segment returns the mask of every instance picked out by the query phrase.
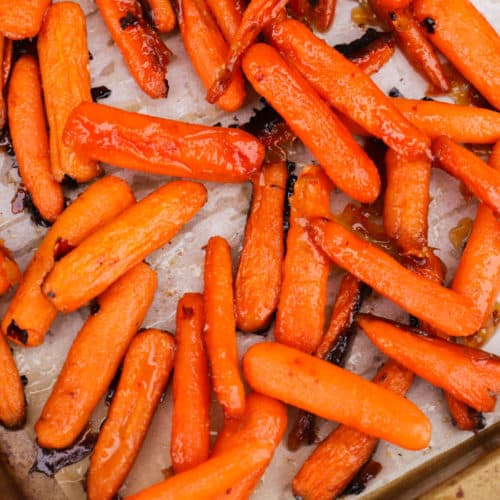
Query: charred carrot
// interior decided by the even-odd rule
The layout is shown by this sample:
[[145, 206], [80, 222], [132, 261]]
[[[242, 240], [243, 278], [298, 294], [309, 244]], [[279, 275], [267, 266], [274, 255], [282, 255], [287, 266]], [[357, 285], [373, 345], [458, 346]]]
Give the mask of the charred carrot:
[[222, 406], [226, 415], [233, 417], [241, 416], [245, 409], [245, 393], [238, 365], [238, 356], [236, 340], [236, 329], [233, 305], [233, 290], [232, 269], [230, 248], [226, 240], [220, 237], [212, 237], [209, 241], [206, 250], [204, 280], [204, 298], [206, 325], [205, 334], [205, 342], [212, 375], [212, 384], [218, 400]]
[[84, 191], [61, 215], [47, 233], [30, 263], [2, 321], [2, 329], [11, 341], [28, 346], [36, 346], [42, 343], [46, 334], [57, 314], [57, 310], [42, 292], [41, 287], [43, 280], [58, 259], [81, 243], [86, 237], [98, 228], [114, 219], [117, 215], [134, 202], [134, 197], [130, 188], [124, 181], [116, 177], [109, 176], [97, 181]]
[[192, 468], [202, 463], [208, 459], [210, 447], [209, 425], [210, 397], [210, 388], [207, 359], [203, 342], [204, 315], [203, 306], [203, 296], [199, 294], [185, 294], [178, 303], [176, 321], [176, 355], [173, 382], [173, 404], [172, 429], [170, 451], [174, 472], [179, 473]]
[[[422, 449], [429, 443], [431, 429], [430, 422], [416, 406], [399, 395], [378, 386], [346, 370], [292, 348], [276, 343], [268, 342], [254, 345], [248, 350], [243, 359], [243, 369], [246, 380], [253, 389], [261, 393], [306, 410], [324, 418], [340, 422], [373, 436], [381, 438], [408, 449]], [[360, 410], [359, 401], [363, 401], [363, 411]]]
[[241, 3], [237, 0], [207, 0], [207, 3], [215, 18], [219, 27], [223, 34], [228, 44], [230, 44], [241, 22], [242, 14]]
[[[288, 66], [275, 49], [263, 44], [256, 44], [251, 47], [243, 58], [243, 69], [254, 88], [267, 100], [286, 121], [294, 132], [311, 151], [329, 176], [337, 186], [358, 201], [370, 203], [376, 199], [380, 190], [380, 180], [376, 167], [357, 143], [347, 129], [301, 75], [294, 69]], [[347, 170], [344, 165], [350, 165]]]
[[44, 14], [51, 1], [49, 0], [0, 0], [0, 32], [11, 39], [16, 40], [35, 37], [39, 32]]
[[[386, 297], [413, 315], [451, 336], [464, 336], [471, 335], [481, 326], [482, 314], [474, 306], [470, 299], [439, 285], [408, 270], [382, 250], [363, 240], [336, 222], [316, 219], [309, 225], [309, 231], [314, 241], [326, 254], [331, 260]], [[441, 305], [446, 304], [446, 309]]]
[[283, 279], [278, 306], [274, 333], [277, 341], [309, 353], [315, 350], [322, 339], [325, 319], [325, 309], [327, 297], [327, 284], [330, 264], [325, 255], [317, 249], [308, 235], [306, 228], [307, 217], [321, 217], [329, 214], [331, 183], [320, 167], [308, 165], [301, 173], [295, 185], [293, 195], [290, 199], [290, 225], [287, 236], [287, 250], [283, 266]]
[[55, 181], [52, 173], [49, 156], [49, 141], [42, 98], [42, 91], [38, 65], [35, 59], [30, 56], [23, 56], [16, 64], [13, 70], [8, 92], [9, 126], [13, 146], [19, 168], [19, 172], [33, 202], [43, 219], [53, 223], [64, 208], [64, 196], [60, 184]]
[[352, 54], [348, 58], [360, 69], [367, 75], [372, 75], [382, 68], [391, 58], [395, 51], [395, 41], [392, 33], [385, 33], [375, 40]]
[[114, 281], [142, 261], [145, 257], [171, 240], [181, 229], [201, 208], [206, 203], [207, 193], [203, 185], [187, 181], [173, 181], [155, 190], [139, 202], [126, 209], [113, 220], [90, 235], [74, 250], [57, 262], [45, 280], [42, 289], [45, 294], [57, 309], [64, 312], [74, 311], [85, 304], [108, 288]]
[[112, 500], [125, 480], [141, 447], [147, 431], [172, 369], [174, 360], [175, 342], [169, 334], [153, 329], [138, 333], [131, 342], [124, 359], [122, 373], [105, 422], [99, 433], [98, 439], [91, 457], [86, 486], [86, 490], [89, 500]]
[[235, 281], [235, 310], [238, 329], [247, 332], [253, 332], [262, 330], [267, 327], [278, 304], [282, 278], [282, 270], [284, 254], [284, 202], [288, 175], [284, 161], [264, 166], [263, 170], [253, 178], [253, 191], [252, 202], [245, 231], [245, 236]]
[[78, 107], [69, 119], [65, 132], [65, 142], [81, 153], [126, 168], [135, 169], [164, 175], [195, 178], [220, 182], [240, 182], [248, 180], [250, 175], [258, 171], [264, 159], [264, 148], [259, 141], [244, 131], [217, 127], [209, 127], [156, 118], [128, 112], [98, 104], [86, 103]]
[[21, 281], [22, 276], [18, 266], [9, 250], [4, 245], [2, 240], [0, 240], [0, 295], [2, 295]]
[[176, 16], [170, 0], [147, 0], [151, 11], [151, 15], [154, 26], [160, 33], [166, 33], [172, 31], [176, 25]]
[[71, 347], [62, 370], [35, 426], [38, 442], [42, 446], [48, 448], [64, 448], [70, 446], [86, 426], [95, 407], [108, 388], [133, 337], [144, 318], [152, 302], [157, 285], [156, 273], [144, 263], [140, 263], [120, 278], [103, 294], [97, 300], [99, 310], [88, 318]]
[[169, 88], [167, 78], [167, 66], [171, 53], [155, 31], [144, 20], [141, 4], [136, 0], [96, 0], [97, 6], [114, 41], [120, 50], [131, 74], [141, 89], [148, 95], [153, 98], [167, 97]]

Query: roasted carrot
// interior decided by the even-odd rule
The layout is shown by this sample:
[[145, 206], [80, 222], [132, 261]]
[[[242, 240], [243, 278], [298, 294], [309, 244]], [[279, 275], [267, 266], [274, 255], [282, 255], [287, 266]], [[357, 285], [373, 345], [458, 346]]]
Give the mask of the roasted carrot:
[[48, 448], [64, 448], [70, 446], [84, 429], [95, 407], [108, 388], [133, 337], [144, 318], [152, 302], [157, 285], [157, 275], [146, 264], [140, 263], [121, 277], [98, 298], [99, 310], [88, 318], [72, 345], [60, 374], [52, 391], [35, 426], [38, 442], [42, 446]]
[[148, 95], [153, 98], [167, 97], [169, 89], [167, 78], [167, 66], [171, 53], [155, 31], [144, 20], [141, 3], [136, 0], [96, 0], [97, 6], [114, 41], [120, 50], [131, 74], [141, 89]]
[[500, 172], [489, 166], [473, 153], [445, 136], [441, 136], [433, 141], [432, 149], [435, 160], [437, 160], [439, 166], [462, 181], [469, 190], [481, 201], [495, 212], [497, 215], [500, 214]]
[[358, 320], [359, 325], [376, 346], [387, 355], [434, 385], [440, 387], [478, 411], [492, 411], [496, 400], [489, 392], [500, 392], [500, 358], [480, 350], [456, 344], [440, 339], [413, 334], [400, 325], [367, 315], [359, 315]]
[[473, 431], [479, 431], [484, 425], [482, 414], [456, 398], [449, 393], [445, 393], [445, 397], [450, 414], [454, 425], [460, 430]]
[[204, 303], [206, 323], [205, 332], [205, 342], [212, 375], [212, 384], [217, 398], [224, 410], [225, 414], [231, 417], [238, 417], [242, 415], [245, 409], [245, 393], [239, 370], [233, 300], [233, 288], [232, 269], [230, 248], [226, 240], [220, 237], [212, 237], [209, 241], [206, 250], [204, 280]]
[[214, 17], [228, 44], [230, 44], [234, 36], [237, 31], [242, 19], [242, 14], [241, 3], [237, 0], [207, 0], [207, 3]]
[[8, 249], [4, 245], [3, 241], [0, 239], [0, 295], [2, 295], [21, 281], [22, 276], [18, 266]]
[[[209, 89], [216, 78], [218, 68], [223, 65], [229, 50], [229, 46], [212, 15], [205, 0], [179, 0], [180, 7], [179, 22], [181, 33], [186, 50], [205, 88]], [[222, 109], [226, 111], [236, 111], [243, 105], [245, 98], [244, 80], [241, 73], [238, 69], [228, 81], [228, 85], [225, 91], [220, 93], [217, 99], [208, 101], [212, 103], [216, 103]]]
[[253, 193], [251, 206], [245, 231], [245, 236], [235, 281], [235, 310], [238, 329], [247, 332], [260, 331], [267, 327], [278, 304], [282, 279], [282, 270], [284, 254], [284, 204], [288, 174], [284, 161], [265, 165], [261, 173], [255, 175], [253, 179]]
[[243, 58], [243, 70], [254, 87], [276, 110], [286, 121], [294, 132], [312, 152], [329, 176], [337, 186], [358, 201], [370, 203], [376, 199], [380, 190], [380, 180], [376, 167], [357, 143], [347, 129], [301, 75], [294, 69], [288, 66], [275, 49], [264, 44], [256, 44], [251, 47]]
[[[292, 348], [276, 343], [268, 342], [254, 345], [248, 350], [243, 359], [243, 371], [247, 382], [256, 391], [311, 412], [321, 417], [343, 423], [375, 437], [379, 437], [399, 446], [409, 449], [420, 449], [426, 447], [430, 439], [431, 429], [430, 422], [416, 406], [399, 395], [378, 386], [346, 370]], [[359, 401], [363, 401], [363, 409], [359, 405]]]
[[153, 329], [137, 334], [131, 342], [124, 359], [122, 373], [105, 422], [99, 433], [98, 439], [90, 460], [86, 485], [88, 500], [112, 500], [125, 480], [140, 450], [147, 431], [172, 369], [174, 360], [175, 342], [169, 334]]
[[121, 276], [139, 263], [151, 253], [169, 242], [206, 202], [207, 192], [203, 185], [187, 181], [173, 181], [155, 190], [139, 202], [126, 209], [113, 220], [90, 235], [74, 250], [57, 262], [45, 280], [41, 289], [57, 309], [64, 312], [74, 311], [100, 294]]
[[408, 121], [403, 116], [392, 104], [392, 100], [383, 93], [361, 69], [312, 33], [305, 25], [295, 20], [289, 20], [279, 24], [273, 31], [272, 36], [273, 43], [289, 63], [295, 67], [329, 105], [346, 115], [376, 137], [380, 138], [391, 148], [403, 155], [410, 157], [429, 156], [430, 140]]
[[16, 40], [35, 37], [39, 32], [44, 14], [51, 1], [49, 0], [0, 0], [0, 32], [11, 39]]
[[47, 233], [30, 263], [2, 321], [2, 330], [12, 341], [29, 346], [36, 346], [42, 343], [46, 334], [57, 314], [57, 310], [42, 292], [41, 287], [43, 280], [61, 256], [78, 245], [90, 234], [98, 228], [114, 219], [117, 215], [134, 202], [134, 197], [130, 188], [124, 181], [116, 177], [109, 176], [101, 179], [90, 186], [64, 211]]
[[317, 2], [313, 2], [316, 4], [313, 9], [313, 16], [312, 20], [317, 30], [321, 32], [325, 32], [329, 30], [333, 22], [335, 14], [337, 0], [318, 0]]
[[77, 108], [68, 121], [65, 132], [65, 141], [81, 153], [123, 167], [164, 175], [195, 178], [220, 182], [239, 182], [248, 180], [250, 175], [258, 171], [264, 159], [264, 148], [257, 139], [241, 130], [216, 127], [209, 127], [146, 116], [92, 103], [86, 103]]
[[170, 0], [147, 0], [150, 8], [152, 20], [155, 28], [161, 33], [166, 33], [172, 31], [176, 25], [176, 16]]
[[5, 88], [9, 78], [13, 60], [13, 40], [4, 37], [3, 48], [3, 55], [2, 64], [0, 68], [1, 72], [1, 77], [2, 85], [1, 83], [2, 88]]
[[62, 187], [55, 180], [52, 173], [49, 156], [49, 141], [42, 98], [42, 91], [38, 65], [35, 59], [30, 56], [23, 56], [15, 64], [9, 86], [8, 96], [9, 118], [9, 128], [13, 146], [19, 168], [19, 172], [33, 202], [43, 219], [53, 223], [64, 208], [64, 198]]
[[207, 359], [203, 342], [204, 315], [203, 306], [203, 296], [199, 294], [185, 294], [178, 303], [176, 321], [176, 355], [173, 382], [173, 404], [172, 427], [170, 451], [174, 472], [179, 473], [192, 468], [202, 463], [208, 459], [210, 447], [209, 425], [210, 397], [210, 388]]
[[494, 168], [497, 170], [500, 170], [500, 140], [498, 140], [498, 141], [493, 148], [492, 152], [489, 159], [489, 164]]
[[464, 336], [471, 335], [481, 326], [482, 314], [473, 304], [470, 299], [439, 285], [408, 270], [382, 250], [356, 236], [353, 232], [332, 221], [316, 219], [309, 225], [309, 231], [314, 241], [326, 254], [331, 260], [386, 297], [413, 315], [451, 336]]
[[360, 69], [367, 75], [372, 75], [382, 68], [391, 58], [395, 51], [395, 41], [392, 33], [385, 33], [364, 47], [353, 53], [348, 58]]
[[277, 341], [309, 353], [315, 350], [322, 339], [325, 319], [325, 309], [327, 298], [327, 284], [330, 264], [325, 255], [318, 250], [308, 235], [306, 228], [307, 217], [321, 217], [329, 214], [331, 183], [320, 167], [308, 165], [301, 173], [295, 185], [293, 195], [290, 199], [290, 224], [287, 236], [287, 249], [283, 269], [283, 279], [277, 312], [274, 334]]
[[[362, 433], [345, 425], [340, 425], [325, 439], [307, 459], [293, 480], [292, 486], [294, 494], [306, 500], [329, 500], [340, 495], [366, 461], [370, 458], [378, 443], [378, 439]], [[374, 383], [399, 395], [404, 396], [411, 386], [414, 377], [412, 373], [393, 361], [388, 360], [373, 378]]]
[[431, 41], [494, 107], [500, 108], [500, 37], [495, 30], [469, 0], [415, 0], [412, 5], [413, 10], [417, 19], [426, 29], [426, 34]]
[[7, 119], [6, 103], [4, 97], [4, 89], [3, 91], [5, 85], [3, 75], [3, 69], [5, 46], [6, 42], [6, 38], [0, 33], [0, 69], [2, 69], [1, 73], [0, 84], [0, 129], [3, 129]]

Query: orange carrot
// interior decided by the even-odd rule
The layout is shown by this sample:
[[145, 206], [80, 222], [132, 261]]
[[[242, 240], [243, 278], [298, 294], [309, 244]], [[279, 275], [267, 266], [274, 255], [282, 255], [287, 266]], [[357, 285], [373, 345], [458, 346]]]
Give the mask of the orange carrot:
[[497, 170], [500, 170], [500, 139], [495, 145], [493, 148], [492, 152], [489, 159], [489, 164], [494, 168]]
[[422, 336], [411, 333], [402, 326], [367, 315], [359, 315], [358, 320], [359, 325], [376, 346], [387, 355], [434, 385], [440, 387], [478, 411], [492, 411], [496, 400], [489, 392], [500, 392], [500, 358], [480, 350], [459, 345], [441, 339]]
[[313, 19], [312, 19], [317, 30], [321, 32], [325, 32], [329, 30], [333, 22], [335, 14], [337, 0], [318, 0], [315, 5], [313, 9]]
[[108, 388], [131, 341], [151, 305], [157, 285], [156, 273], [144, 263], [140, 263], [114, 283], [97, 301], [99, 309], [95, 314], [89, 316], [72, 345], [58, 379], [35, 427], [39, 445], [48, 448], [64, 448], [70, 446], [84, 429], [95, 407]]
[[16, 40], [35, 37], [39, 32], [44, 14], [51, 1], [49, 0], [0, 0], [0, 32], [11, 39]]
[[284, 203], [287, 180], [287, 169], [284, 161], [266, 165], [261, 173], [256, 175], [253, 179], [253, 191], [252, 202], [247, 222], [244, 241], [235, 282], [235, 309], [238, 329], [246, 332], [259, 331], [267, 327], [278, 304], [282, 278], [282, 270], [284, 254]]
[[2, 295], [21, 281], [22, 276], [18, 266], [8, 249], [4, 245], [3, 241], [0, 239], [0, 295]]
[[[378, 386], [346, 370], [292, 348], [276, 343], [269, 342], [254, 345], [248, 350], [243, 359], [243, 369], [246, 380], [253, 389], [261, 393], [306, 410], [324, 418], [340, 422], [373, 436], [381, 438], [408, 449], [420, 449], [426, 447], [430, 439], [431, 429], [430, 422], [416, 406], [399, 395]], [[363, 400], [363, 408], [358, 404]]]
[[5, 87], [8, 81], [13, 61], [13, 40], [4, 37], [3, 57], [2, 64], [0, 70], [1, 75], [0, 80], [2, 82], [0, 86], [3, 88]]
[[245, 392], [239, 371], [234, 312], [233, 305], [233, 290], [232, 269], [230, 248], [226, 240], [220, 237], [212, 237], [209, 241], [206, 249], [204, 283], [205, 283], [204, 298], [206, 323], [205, 342], [211, 369], [213, 388], [219, 402], [222, 406], [226, 415], [233, 417], [241, 416], [245, 409]]
[[170, 0], [147, 0], [148, 3], [151, 10], [151, 15], [154, 26], [160, 33], [166, 33], [174, 30], [176, 23], [176, 16]]
[[276, 110], [286, 121], [294, 132], [313, 153], [328, 175], [338, 187], [358, 201], [370, 203], [376, 199], [380, 190], [380, 180], [376, 167], [357, 143], [347, 129], [298, 72], [287, 65], [275, 49], [263, 44], [256, 44], [251, 47], [243, 58], [243, 70], [254, 87]]
[[202, 463], [208, 459], [210, 447], [209, 425], [210, 399], [210, 388], [207, 359], [202, 337], [204, 324], [203, 296], [199, 294], [185, 294], [178, 303], [176, 322], [177, 326], [175, 339], [177, 347], [173, 383], [173, 404], [172, 427], [170, 451], [174, 472], [179, 473], [192, 468]]
[[371, 75], [375, 73], [385, 65], [392, 57], [395, 51], [395, 43], [393, 33], [385, 33], [375, 40], [352, 54], [348, 56], [353, 63], [367, 75]]
[[42, 292], [41, 287], [43, 280], [61, 256], [78, 245], [90, 234], [98, 228], [114, 219], [117, 215], [134, 202], [134, 197], [129, 186], [122, 180], [116, 177], [109, 176], [101, 179], [86, 189], [61, 215], [47, 233], [30, 263], [2, 321], [2, 330], [12, 341], [29, 346], [36, 346], [42, 343], [46, 334], [57, 315], [57, 310]]
[[167, 65], [172, 54], [157, 34], [146, 22], [143, 17], [142, 7], [137, 0], [96, 0], [97, 6], [114, 41], [120, 50], [131, 74], [141, 89], [148, 95], [153, 98], [167, 97], [169, 89], [167, 78]]
[[241, 130], [202, 126], [136, 114], [98, 104], [86, 103], [78, 107], [69, 119], [65, 131], [65, 141], [79, 152], [125, 168], [135, 169], [163, 175], [194, 178], [222, 182], [240, 182], [248, 180], [251, 175], [259, 170], [264, 159], [264, 148], [257, 139]]
[[207, 3], [215, 18], [219, 27], [228, 43], [230, 44], [240, 25], [242, 17], [241, 3], [236, 0], [207, 0]]
[[456, 398], [449, 393], [445, 393], [445, 397], [450, 415], [451, 415], [453, 424], [460, 430], [473, 431], [479, 430], [484, 426], [482, 414]]
[[464, 336], [471, 335], [481, 326], [482, 314], [474, 306], [471, 300], [418, 275], [406, 269], [382, 250], [363, 240], [336, 222], [316, 219], [308, 227], [314, 242], [326, 253], [331, 260], [413, 315], [451, 336]]
[[151, 253], [169, 242], [206, 202], [207, 192], [203, 185], [187, 181], [175, 181], [164, 185], [124, 211], [113, 220], [89, 236], [75, 249], [56, 263], [44, 282], [42, 290], [58, 310], [68, 312], [76, 310], [104, 291], [121, 276], [139, 263]]
[[159, 330], [151, 329], [137, 334], [131, 342], [124, 359], [122, 373], [105, 422], [99, 433], [98, 439], [90, 460], [86, 485], [88, 500], [112, 500], [125, 480], [139, 452], [149, 426], [170, 374], [174, 360], [175, 343], [170, 335]]
[[49, 157], [49, 141], [42, 98], [42, 91], [38, 65], [35, 59], [30, 56], [23, 56], [16, 64], [13, 70], [8, 92], [9, 126], [13, 146], [19, 168], [19, 172], [33, 202], [43, 219], [53, 223], [64, 208], [64, 196], [60, 184], [55, 181], [52, 172]]
[[7, 114], [4, 96], [4, 86], [3, 73], [4, 55], [5, 49], [6, 39], [0, 32], [0, 69], [2, 69], [2, 74], [0, 78], [0, 129], [3, 129], [7, 119]]

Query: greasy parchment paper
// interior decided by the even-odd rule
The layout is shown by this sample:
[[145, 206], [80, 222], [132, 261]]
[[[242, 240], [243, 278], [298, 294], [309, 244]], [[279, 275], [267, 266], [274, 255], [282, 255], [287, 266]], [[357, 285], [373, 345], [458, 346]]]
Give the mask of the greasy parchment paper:
[[[152, 100], [143, 94], [130, 76], [92, 1], [79, 0], [88, 17], [89, 48], [94, 57], [90, 65], [93, 86], [106, 85], [113, 93], [104, 103], [133, 111], [210, 125], [220, 122], [224, 125], [245, 123], [259, 104], [256, 96], [250, 91], [246, 107], [235, 114], [224, 113], [204, 101], [205, 92], [190, 64], [178, 33], [164, 37], [175, 56], [168, 70], [170, 94], [167, 100]], [[226, 238], [232, 247], [235, 264], [240, 251], [251, 191], [250, 184], [228, 185], [205, 183], [209, 192], [208, 203], [172, 242], [149, 257], [148, 262], [158, 272], [159, 286], [155, 301], [143, 325], [174, 331], [176, 303], [184, 292], [202, 291], [204, 247], [210, 236], [220, 235]], [[35, 455], [32, 443], [35, 437], [33, 427], [64, 361], [65, 355], [88, 313], [84, 310], [66, 316], [59, 316], [42, 346], [32, 349], [14, 348], [15, 357], [21, 374], [27, 375], [28, 422], [24, 430], [16, 432], [0, 431], [0, 452], [20, 483], [20, 487], [29, 498], [85, 498], [81, 480], [88, 466], [88, 459], [60, 471], [52, 481], [37, 473], [27, 474]], [[433, 426], [432, 444], [421, 452], [411, 452], [381, 442], [374, 458], [384, 466], [381, 473], [371, 481], [362, 496], [371, 494], [383, 486], [471, 437], [471, 433], [458, 432], [451, 424], [442, 393], [418, 378], [408, 395], [431, 419]], [[436, 169], [433, 173], [429, 228], [429, 239], [448, 268], [448, 280], [453, 275], [459, 255], [449, 241], [448, 233], [462, 218], [474, 218], [475, 207], [465, 203], [457, 182], [442, 171]], [[28, 214], [12, 215], [10, 204], [19, 183], [17, 170], [12, 167], [12, 159], [0, 153], [0, 237], [13, 252], [22, 269], [26, 267], [46, 230], [34, 225]], [[121, 492], [125, 494], [132, 493], [162, 479], [170, 463], [169, 449], [171, 410], [170, 390], [164, 402], [160, 404], [142, 450]], [[292, 499], [290, 483], [297, 470], [314, 448], [309, 446], [291, 454], [282, 443], [254, 495], [258, 499]], [[395, 86], [407, 97], [422, 98], [428, 85], [412, 69], [398, 51], [393, 58], [374, 78], [385, 93]], [[363, 334], [358, 332], [346, 368], [370, 378], [385, 359]], [[332, 44], [350, 41], [362, 35], [362, 30], [351, 22], [350, 11], [358, 4], [353, 0], [339, 0], [334, 27], [324, 36]], [[131, 181], [138, 199], [169, 179], [108, 167], [106, 171]], [[374, 296], [365, 303], [363, 310], [405, 321], [407, 314], [379, 297]], [[473, 0], [474, 4], [485, 14], [493, 25], [500, 29], [500, 0]], [[298, 163], [298, 169], [312, 158], [302, 146], [296, 144], [288, 158]], [[259, 336], [239, 334], [240, 355], [254, 343], [266, 340]], [[341, 273], [338, 269], [332, 269], [329, 303], [333, 301]], [[92, 424], [97, 429], [106, 414], [106, 407], [102, 402], [94, 413]], [[333, 193], [332, 210], [339, 212], [347, 200], [341, 193]], [[494, 412], [486, 415], [487, 428], [500, 420], [500, 404]], [[500, 355], [500, 338], [493, 338], [484, 348]], [[322, 422], [319, 428], [319, 437], [324, 438], [335, 424]], [[220, 412], [214, 404], [213, 435], [220, 426]], [[4, 313], [11, 295], [0, 298], [0, 314]], [[78, 193], [74, 191], [67, 195], [73, 198]], [[295, 413], [290, 410], [291, 422]]]

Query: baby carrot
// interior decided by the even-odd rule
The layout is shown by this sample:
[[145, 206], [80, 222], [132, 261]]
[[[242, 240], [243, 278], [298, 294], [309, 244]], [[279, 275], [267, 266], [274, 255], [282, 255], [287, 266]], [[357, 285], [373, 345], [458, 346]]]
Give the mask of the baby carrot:
[[131, 74], [141, 89], [148, 95], [153, 98], [167, 97], [169, 88], [167, 78], [167, 66], [171, 53], [155, 31], [144, 20], [141, 4], [136, 0], [96, 0], [97, 6], [114, 41], [120, 50]]
[[241, 22], [242, 14], [241, 3], [237, 0], [207, 0], [207, 3], [214, 17], [228, 44], [230, 44]]
[[100, 160], [126, 168], [135, 169], [163, 175], [194, 178], [219, 182], [240, 182], [248, 180], [251, 175], [259, 170], [264, 159], [265, 150], [261, 143], [251, 135], [238, 129], [202, 126], [141, 115], [94, 103], [85, 103], [78, 107], [69, 119], [65, 131], [65, 142], [81, 153]]
[[16, 40], [35, 37], [39, 32], [44, 14], [52, 0], [0, 0], [0, 32], [11, 39]]
[[375, 73], [385, 65], [392, 57], [395, 51], [395, 43], [393, 33], [387, 33], [381, 35], [381, 36], [369, 44], [348, 57], [353, 63], [367, 75], [371, 75]]
[[453, 396], [449, 393], [445, 393], [445, 397], [450, 414], [454, 425], [460, 430], [473, 431], [481, 430], [483, 424], [481, 412], [478, 412]]
[[205, 343], [210, 364], [214, 391], [227, 416], [234, 417], [241, 416], [245, 409], [245, 393], [239, 370], [233, 300], [233, 288], [232, 269], [230, 248], [226, 240], [220, 237], [212, 237], [209, 241], [206, 250], [204, 280], [204, 304], [206, 322], [205, 333]]
[[59, 311], [68, 312], [76, 310], [101, 293], [118, 278], [135, 266], [151, 253], [169, 242], [206, 202], [207, 192], [203, 185], [187, 181], [173, 181], [159, 188], [137, 203], [126, 209], [113, 220], [90, 235], [74, 250], [57, 262], [45, 280], [41, 289]]
[[8, 249], [4, 245], [2, 240], [0, 240], [0, 296], [7, 292], [9, 289], [17, 284], [22, 280], [22, 276], [18, 266]]
[[325, 32], [329, 30], [333, 22], [335, 14], [337, 0], [318, 0], [315, 5], [313, 9], [313, 19], [312, 19], [317, 30], [321, 32]]
[[309, 166], [304, 168], [295, 185], [293, 195], [290, 200], [290, 225], [287, 237], [287, 249], [283, 267], [283, 279], [279, 300], [274, 333], [277, 341], [309, 353], [315, 350], [322, 339], [325, 319], [325, 309], [327, 297], [327, 284], [330, 265], [326, 256], [315, 247], [306, 230], [307, 217], [321, 217], [329, 214], [331, 183], [319, 166]]
[[33, 202], [43, 219], [53, 223], [64, 208], [64, 198], [62, 187], [55, 180], [52, 173], [49, 156], [49, 141], [42, 98], [42, 91], [38, 64], [32, 56], [23, 56], [15, 64], [10, 81], [8, 95], [9, 119], [9, 128], [20, 174]]
[[35, 426], [38, 442], [42, 446], [48, 448], [64, 448], [70, 446], [86, 426], [95, 407], [108, 388], [131, 341], [151, 305], [157, 285], [157, 274], [145, 264], [141, 263], [120, 278], [98, 298], [99, 310], [88, 318], [72, 345], [60, 374], [52, 391]]
[[151, 11], [151, 15], [154, 26], [160, 33], [166, 33], [171, 31], [175, 28], [176, 22], [176, 16], [170, 0], [147, 0]]
[[137, 334], [132, 340], [124, 358], [121, 376], [109, 410], [107, 418], [100, 430], [98, 439], [90, 460], [86, 485], [88, 500], [112, 500], [125, 480], [140, 450], [147, 431], [172, 369], [174, 358], [175, 344], [173, 339], [169, 334], [152, 328]]
[[209, 425], [210, 397], [210, 386], [207, 359], [202, 337], [204, 325], [203, 296], [199, 294], [185, 294], [178, 303], [176, 321], [177, 326], [175, 339], [177, 347], [173, 380], [173, 404], [172, 427], [170, 451], [174, 472], [179, 473], [192, 468], [202, 463], [208, 459], [210, 447]]
[[451, 336], [467, 336], [475, 332], [481, 325], [482, 313], [476, 309], [470, 299], [416, 274], [408, 270], [382, 250], [356, 236], [353, 232], [332, 221], [316, 219], [309, 225], [309, 231], [314, 241], [326, 254], [331, 260], [386, 297], [413, 315]]
[[235, 281], [235, 310], [238, 329], [242, 331], [251, 332], [260, 331], [267, 327], [278, 304], [282, 279], [282, 270], [284, 254], [284, 203], [287, 180], [287, 169], [284, 161], [265, 165], [261, 173], [256, 174], [253, 179], [253, 196], [245, 231], [245, 236]]
[[376, 167], [352, 136], [347, 129], [301, 75], [294, 69], [288, 66], [275, 49], [264, 44], [256, 44], [249, 49], [243, 59], [243, 70], [257, 92], [262, 95], [285, 120], [294, 132], [312, 152], [328, 175], [339, 188], [358, 201], [370, 203], [376, 199], [380, 190], [380, 180]]
[[127, 207], [134, 203], [134, 197], [130, 188], [124, 181], [116, 177], [108, 176], [99, 180], [87, 188], [58, 218], [52, 227], [48, 231], [30, 263], [2, 321], [2, 330], [12, 341], [29, 346], [36, 346], [42, 343], [46, 334], [57, 314], [57, 310], [42, 292], [41, 287], [43, 280], [61, 256], [78, 245], [90, 234], [98, 228], [112, 220]]
[[[346, 370], [292, 348], [276, 343], [268, 342], [254, 345], [248, 350], [243, 359], [243, 370], [246, 380], [253, 389], [261, 393], [306, 410], [320, 417], [346, 424], [360, 431], [408, 449], [420, 449], [426, 447], [430, 439], [431, 429], [430, 423], [423, 413], [412, 403], [401, 396], [374, 384]], [[364, 402], [361, 409], [359, 401]]]

